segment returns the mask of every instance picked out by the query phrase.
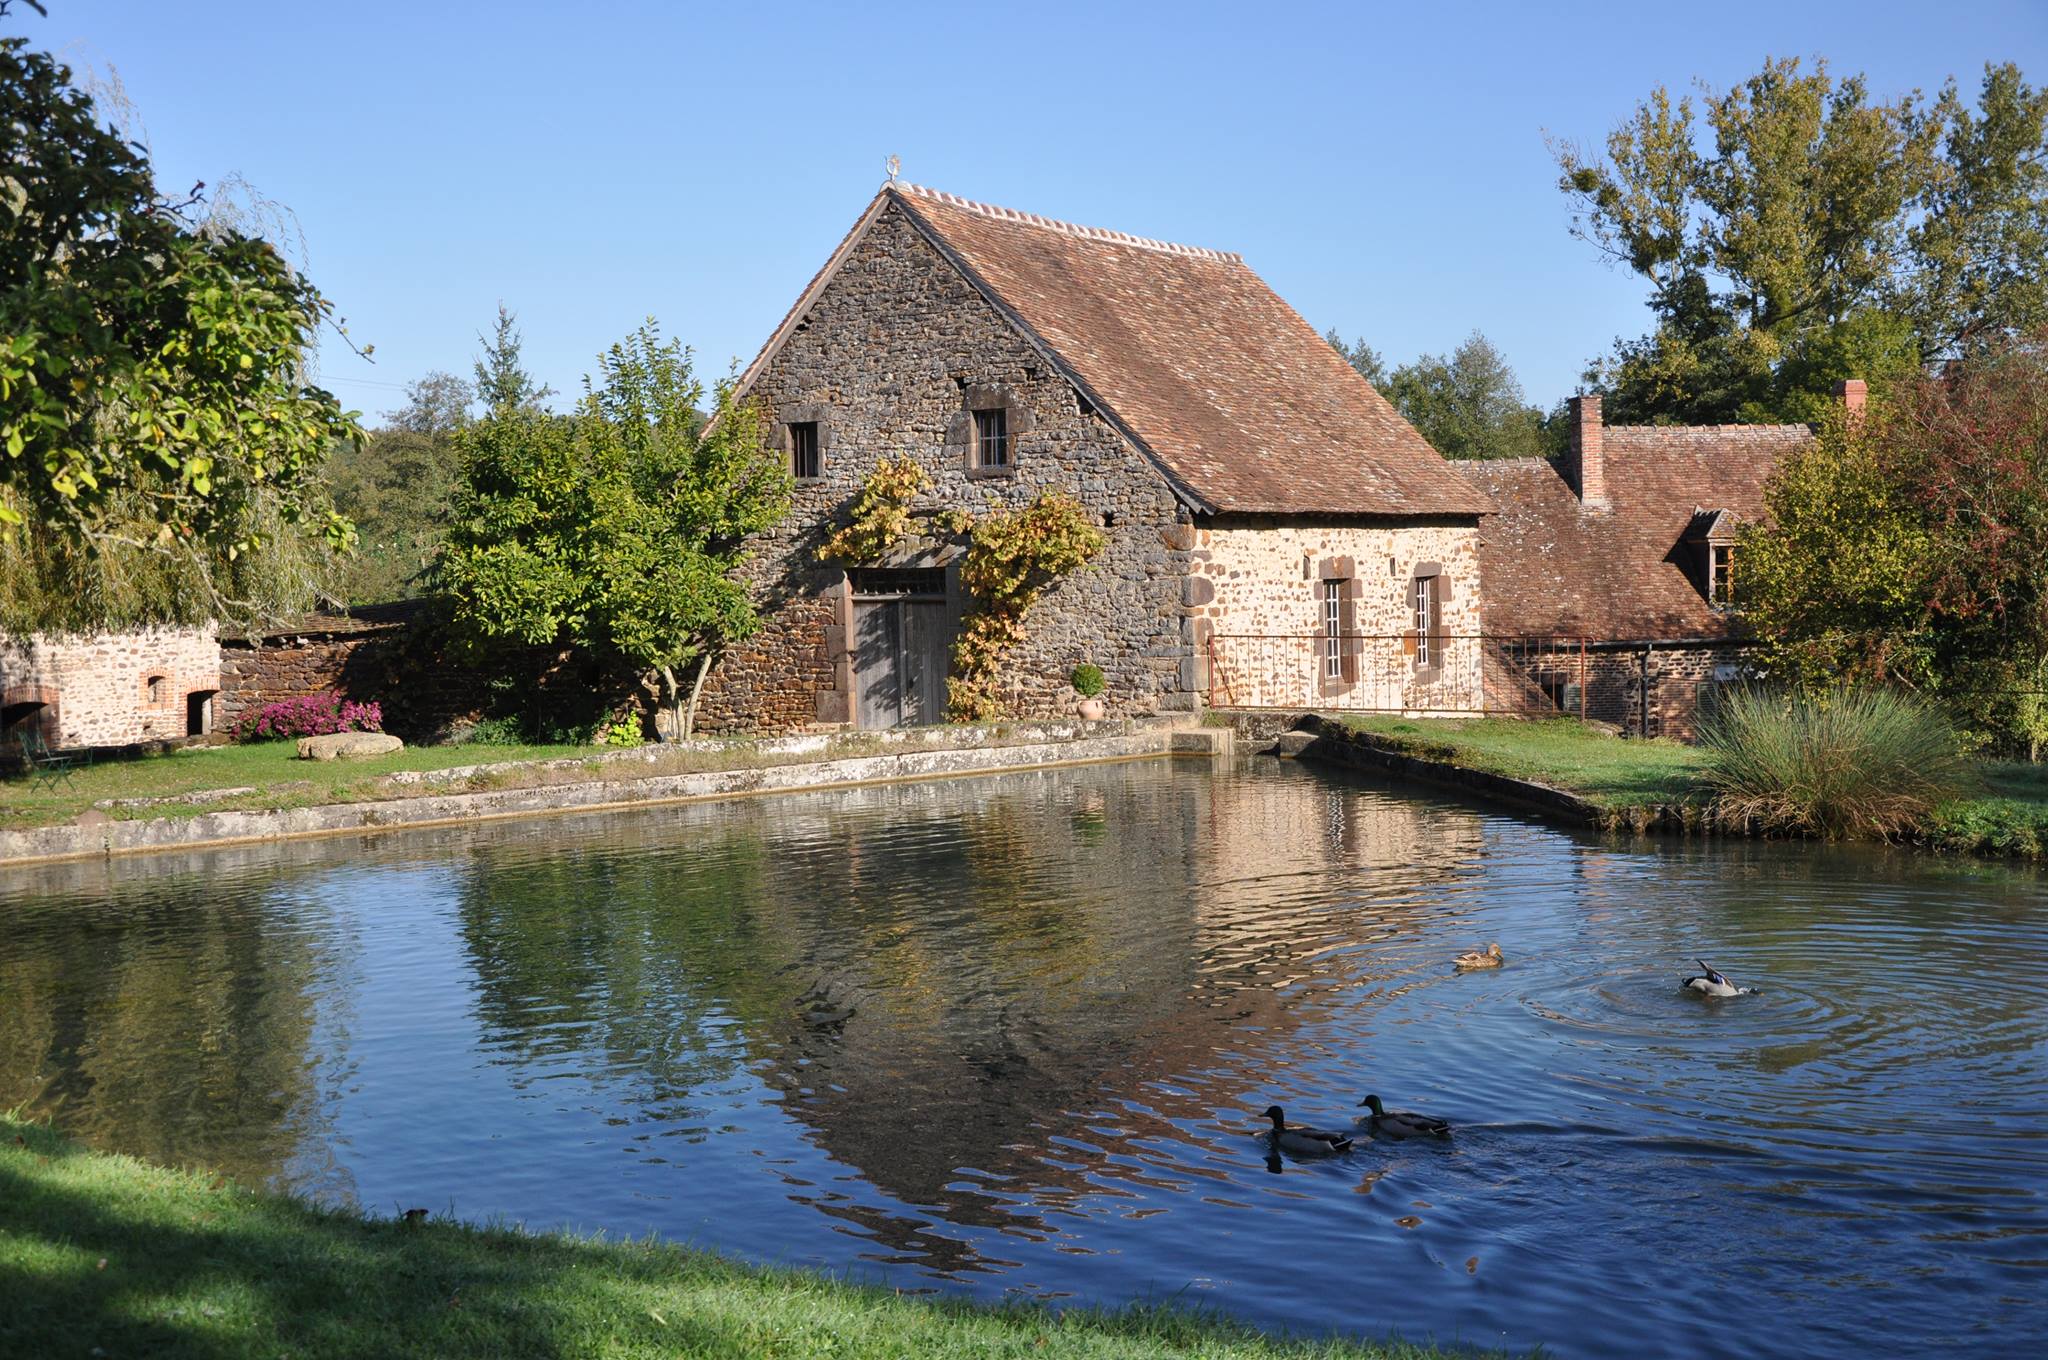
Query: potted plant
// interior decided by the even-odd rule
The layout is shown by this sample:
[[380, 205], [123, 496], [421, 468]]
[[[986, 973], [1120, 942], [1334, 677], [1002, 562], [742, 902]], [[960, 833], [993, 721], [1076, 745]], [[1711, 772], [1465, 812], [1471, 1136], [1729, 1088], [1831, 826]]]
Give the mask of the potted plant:
[[1106, 682], [1102, 670], [1094, 664], [1085, 662], [1075, 667], [1070, 677], [1071, 686], [1081, 697], [1076, 709], [1078, 716], [1087, 721], [1100, 720], [1104, 715], [1104, 706], [1099, 697], [1105, 689]]

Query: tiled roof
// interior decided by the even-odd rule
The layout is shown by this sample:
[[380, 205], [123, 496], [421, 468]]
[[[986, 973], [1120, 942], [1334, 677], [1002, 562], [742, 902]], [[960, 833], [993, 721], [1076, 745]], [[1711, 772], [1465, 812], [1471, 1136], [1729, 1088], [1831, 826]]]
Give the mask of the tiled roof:
[[750, 369], [753, 376], [878, 213], [899, 205], [935, 244], [1199, 505], [1217, 513], [1475, 515], [1489, 508], [1482, 497], [1286, 303], [1234, 254], [1156, 241], [981, 204], [935, 190], [902, 185], [885, 188]]
[[[1586, 511], [1558, 464], [1536, 458], [1460, 463], [1473, 482], [1492, 496], [1497, 512], [1482, 523], [1480, 556], [1485, 628], [1490, 633], [1580, 637], [1598, 641], [1721, 637], [1733, 631], [1731, 617], [1709, 607], [1701, 591], [1698, 542], [1685, 542], [1702, 508], [1752, 522], [1763, 514], [1763, 484], [1779, 461], [1813, 437], [1807, 425], [1693, 427], [1607, 427], [1602, 434], [1609, 510]], [[1739, 599], [1740, 559], [1734, 568]]]

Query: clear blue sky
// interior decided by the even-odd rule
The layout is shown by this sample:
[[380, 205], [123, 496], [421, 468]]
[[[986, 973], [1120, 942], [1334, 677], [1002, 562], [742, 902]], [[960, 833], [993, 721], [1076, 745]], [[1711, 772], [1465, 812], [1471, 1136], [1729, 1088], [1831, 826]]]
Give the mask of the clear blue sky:
[[1548, 405], [1570, 391], [1586, 358], [1647, 327], [1640, 287], [1572, 239], [1543, 134], [1597, 141], [1655, 85], [1733, 84], [1771, 55], [1825, 55], [1837, 72], [1865, 71], [1881, 97], [1956, 77], [1972, 92], [1987, 60], [2017, 60], [2033, 83], [2048, 81], [2048, 0], [1584, 6], [1516, 4], [1162, 5], [592, 4], [50, 0], [48, 21], [20, 8], [11, 22], [74, 60], [115, 68], [143, 117], [166, 187], [238, 172], [299, 217], [313, 277], [377, 353], [374, 367], [327, 345], [322, 379], [367, 414], [396, 406], [403, 382], [438, 367], [465, 374], [499, 299], [519, 313], [530, 367], [553, 387], [572, 392], [596, 353], [650, 313], [695, 347], [708, 371], [752, 354], [879, 185], [885, 154], [901, 155], [905, 178], [1022, 210], [1238, 252], [1315, 325], [1363, 336], [1395, 362], [1451, 347], [1477, 327], [1504, 349], [1533, 400]]

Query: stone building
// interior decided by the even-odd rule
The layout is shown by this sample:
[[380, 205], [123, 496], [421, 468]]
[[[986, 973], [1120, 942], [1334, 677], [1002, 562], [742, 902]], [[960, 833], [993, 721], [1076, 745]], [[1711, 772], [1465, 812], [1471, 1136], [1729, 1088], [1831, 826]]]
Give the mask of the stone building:
[[13, 747], [25, 731], [34, 730], [50, 748], [112, 747], [203, 734], [213, 729], [214, 699], [220, 687], [219, 650], [212, 625], [189, 627], [150, 627], [72, 636], [37, 634], [21, 637], [0, 636], [0, 747]]
[[[1690, 738], [1702, 693], [1746, 674], [1747, 639], [1738, 615], [1741, 575], [1735, 540], [1739, 525], [1763, 516], [1765, 481], [1782, 460], [1814, 438], [1808, 425], [1606, 426], [1597, 395], [1571, 400], [1571, 446], [1562, 460], [1512, 459], [1466, 464], [1467, 475], [1497, 506], [1482, 535], [1480, 575], [1488, 613], [1489, 707], [1528, 714], [1561, 711], [1618, 724], [1632, 733]], [[1853, 412], [1862, 406], [1865, 384], [1852, 380], [1838, 385], [1838, 395]]]
[[1007, 667], [1018, 712], [1041, 714], [1071, 709], [1070, 671], [1085, 660], [1106, 672], [1108, 711], [1125, 716], [1221, 704], [1295, 706], [1351, 701], [1415, 711], [1475, 706], [1481, 677], [1452, 641], [1479, 633], [1478, 526], [1486, 501], [1237, 256], [1061, 222], [894, 183], [878, 194], [741, 376], [741, 395], [762, 402], [798, 481], [792, 515], [757, 544], [748, 571], [766, 622], [759, 634], [728, 654], [706, 684], [700, 723], [708, 729], [880, 726], [941, 720], [950, 640], [963, 607], [955, 543], [927, 535], [880, 564], [821, 564], [816, 552], [880, 458], [910, 454], [934, 486], [916, 509], [962, 508], [976, 514], [1023, 506], [1046, 488], [1072, 493], [1106, 533], [1106, 551], [1041, 595]]

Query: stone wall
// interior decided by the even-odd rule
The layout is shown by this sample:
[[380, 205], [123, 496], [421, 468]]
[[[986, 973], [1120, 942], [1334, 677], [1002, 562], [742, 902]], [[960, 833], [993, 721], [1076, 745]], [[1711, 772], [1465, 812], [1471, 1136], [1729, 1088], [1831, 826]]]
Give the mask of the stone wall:
[[1497, 647], [1488, 649], [1488, 705], [1496, 711], [1527, 717], [1566, 715], [1614, 724], [1628, 734], [1690, 741], [1695, 737], [1700, 704], [1716, 686], [1738, 681], [1751, 675], [1751, 643], [1737, 639], [1693, 643], [1592, 645], [1582, 653], [1563, 648], [1551, 653], [1518, 655]]
[[[1482, 630], [1475, 521], [1316, 523], [1232, 516], [1194, 529], [1186, 598], [1192, 622], [1195, 675], [1215, 706], [1378, 710], [1416, 713], [1474, 711], [1484, 705], [1479, 636]], [[1411, 594], [1418, 574], [1437, 578], [1439, 626], [1426, 642], [1417, 637]], [[1337, 582], [1341, 602], [1340, 637], [1334, 662], [1329, 654], [1325, 622], [1326, 582]]]
[[[1181, 587], [1187, 559], [1183, 512], [1164, 479], [1106, 420], [1083, 408], [1078, 394], [926, 240], [897, 207], [888, 208], [754, 384], [753, 393], [774, 417], [777, 446], [788, 448], [787, 422], [818, 421], [821, 476], [798, 484], [791, 516], [757, 541], [745, 574], [766, 622], [758, 635], [730, 652], [707, 681], [699, 716], [700, 729], [774, 731], [851, 721], [857, 709], [843, 569], [817, 563], [815, 552], [881, 457], [911, 454], [931, 475], [935, 486], [916, 509], [963, 508], [977, 515], [1025, 505], [1044, 488], [1066, 489], [1105, 529], [1110, 545], [1091, 565], [1046, 591], [1027, 619], [1028, 638], [1011, 657], [1015, 706], [1024, 714], [1049, 715], [1072, 708], [1067, 675], [1080, 661], [1094, 661], [1107, 675], [1106, 708], [1119, 717], [1190, 708], [1195, 700], [1185, 671]], [[970, 467], [974, 408], [1005, 408], [1014, 452], [1010, 470], [992, 471]], [[928, 544], [922, 562], [942, 564], [954, 550]]]
[[212, 717], [208, 701], [220, 687], [219, 648], [212, 625], [193, 627], [156, 627], [78, 636], [35, 635], [27, 638], [0, 638], [0, 703], [12, 723], [33, 723], [52, 747], [118, 746], [187, 736], [193, 722], [192, 704], [202, 705], [197, 717], [202, 729]]

